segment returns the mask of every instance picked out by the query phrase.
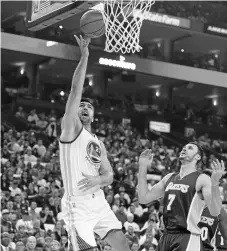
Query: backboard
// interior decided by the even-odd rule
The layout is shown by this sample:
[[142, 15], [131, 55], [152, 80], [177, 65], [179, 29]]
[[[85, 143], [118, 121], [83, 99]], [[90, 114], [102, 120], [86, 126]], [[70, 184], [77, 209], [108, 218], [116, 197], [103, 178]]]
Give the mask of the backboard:
[[79, 13], [84, 11], [93, 6], [94, 2], [73, 0], [75, 1], [69, 0], [61, 0], [57, 1], [45, 0], [32, 0], [27, 2], [26, 25], [27, 28], [32, 31], [36, 31], [41, 30], [45, 28], [61, 21]]

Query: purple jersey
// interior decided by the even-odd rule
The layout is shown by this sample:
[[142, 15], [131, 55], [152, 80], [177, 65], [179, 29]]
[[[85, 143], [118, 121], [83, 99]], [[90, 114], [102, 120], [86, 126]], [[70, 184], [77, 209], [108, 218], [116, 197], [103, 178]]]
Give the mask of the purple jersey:
[[174, 173], [169, 179], [166, 184], [164, 198], [163, 202], [164, 206], [163, 213], [163, 218], [164, 224], [166, 229], [170, 231], [188, 231], [194, 234], [200, 235], [200, 230], [198, 226], [205, 203], [200, 198], [196, 190], [196, 185], [197, 179], [201, 173], [196, 171], [185, 176], [181, 179], [178, 173]]
[[206, 207], [203, 212], [201, 218], [201, 219], [198, 225], [201, 230], [201, 238], [203, 243], [203, 247], [207, 250], [213, 250], [215, 246], [215, 235], [217, 231], [218, 227], [218, 217], [215, 217], [211, 215], [208, 208]]
[[224, 241], [224, 239], [221, 234], [219, 228], [218, 228], [216, 233], [215, 236], [215, 245], [218, 251], [219, 250], [224, 250], [222, 251], [226, 250], [225, 251], [227, 250], [227, 246]]

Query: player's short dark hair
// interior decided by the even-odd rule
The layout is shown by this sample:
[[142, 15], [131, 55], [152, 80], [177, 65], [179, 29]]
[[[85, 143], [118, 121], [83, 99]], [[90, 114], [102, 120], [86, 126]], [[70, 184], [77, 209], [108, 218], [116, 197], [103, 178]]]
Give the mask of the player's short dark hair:
[[209, 176], [210, 178], [212, 174], [212, 170], [207, 169], [203, 171], [203, 174], [205, 174]]
[[86, 97], [82, 97], [80, 102], [85, 102], [90, 103], [94, 108], [94, 104], [92, 99]]
[[203, 163], [203, 158], [205, 154], [204, 155], [204, 151], [201, 145], [196, 142], [190, 142], [187, 144], [192, 144], [197, 146], [198, 150], [198, 154], [199, 154], [201, 158], [202, 159], [198, 160], [197, 164], [198, 163], [202, 161]]

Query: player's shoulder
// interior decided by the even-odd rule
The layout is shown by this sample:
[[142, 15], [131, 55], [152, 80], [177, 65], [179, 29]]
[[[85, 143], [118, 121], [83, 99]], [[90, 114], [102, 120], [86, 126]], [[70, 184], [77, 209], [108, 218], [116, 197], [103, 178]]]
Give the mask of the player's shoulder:
[[208, 185], [208, 187], [211, 183], [211, 180], [209, 176], [207, 174], [201, 173], [198, 177], [196, 183], [196, 189], [197, 191], [201, 190], [201, 188]]
[[171, 172], [173, 173], [170, 173], [164, 176], [162, 180], [162, 181], [165, 185], [171, 177], [177, 173]]
[[197, 183], [203, 183], [201, 184], [206, 183], [210, 183], [210, 179], [211, 180], [209, 176], [207, 174], [201, 173], [200, 173], [197, 180]]

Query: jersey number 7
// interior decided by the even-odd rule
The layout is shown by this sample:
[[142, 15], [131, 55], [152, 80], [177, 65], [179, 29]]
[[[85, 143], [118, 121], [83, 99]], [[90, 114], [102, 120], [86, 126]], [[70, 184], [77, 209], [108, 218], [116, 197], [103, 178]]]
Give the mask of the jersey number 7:
[[169, 202], [167, 206], [167, 210], [170, 211], [171, 210], [171, 206], [176, 196], [175, 194], [169, 194], [168, 197]]

